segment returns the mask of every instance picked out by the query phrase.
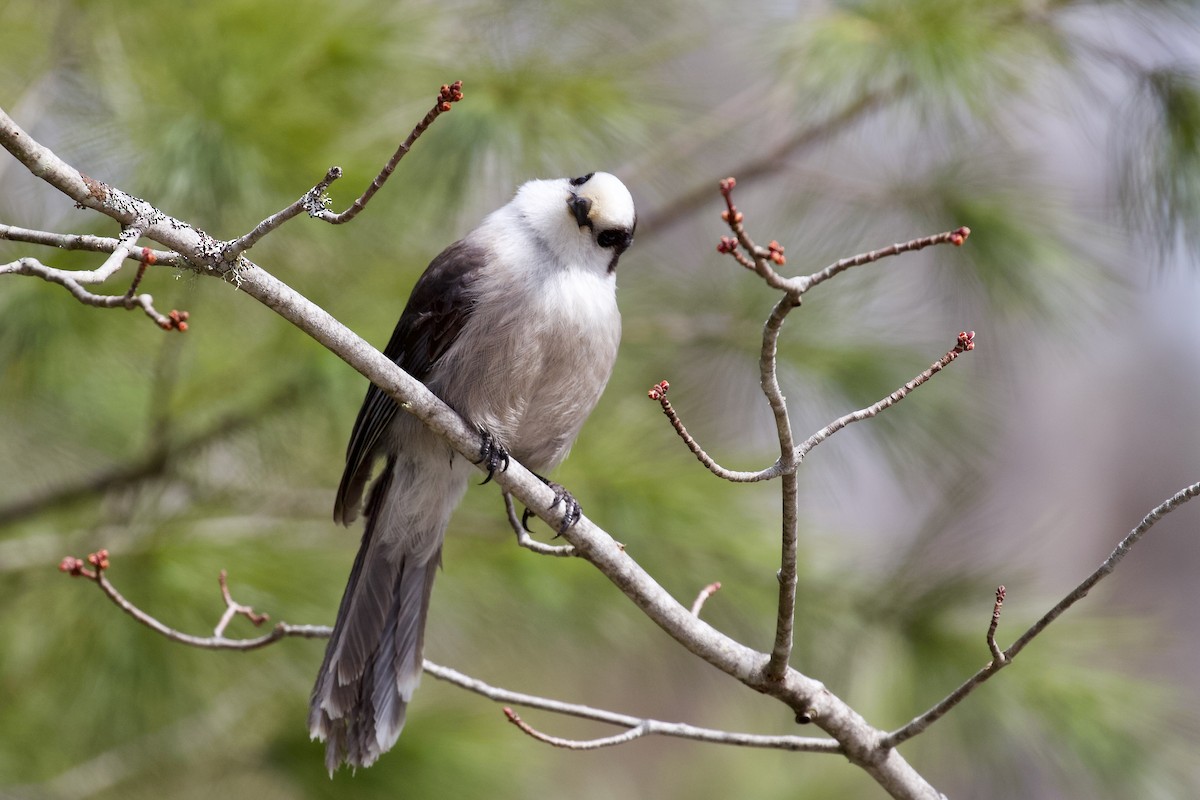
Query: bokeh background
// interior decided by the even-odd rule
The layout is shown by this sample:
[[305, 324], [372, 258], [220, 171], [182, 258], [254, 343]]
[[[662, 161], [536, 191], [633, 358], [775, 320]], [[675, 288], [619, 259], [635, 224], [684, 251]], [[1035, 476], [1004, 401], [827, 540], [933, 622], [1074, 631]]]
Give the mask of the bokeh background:
[[[367, 212], [346, 228], [296, 220], [255, 248], [252, 258], [381, 346], [427, 260], [530, 178], [613, 170], [629, 184], [642, 213], [636, 244], [620, 265], [625, 336], [614, 380], [558, 478], [681, 601], [716, 579], [724, 585], [703, 612], [713, 624], [755, 648], [771, 645], [778, 547], [775, 487], [723, 485], [694, 462], [644, 391], [664, 377], [690, 430], [727, 466], [752, 469], [774, 461], [770, 415], [757, 390], [757, 348], [772, 292], [713, 248], [722, 230], [717, 180], [733, 174], [752, 235], [785, 243], [792, 272], [811, 272], [842, 256], [966, 224], [970, 241], [857, 269], [811, 293], [782, 336], [783, 380], [801, 436], [888, 393], [950, 348], [959, 329], [976, 329], [979, 349], [879, 419], [850, 428], [816, 450], [805, 465], [796, 666], [825, 682], [879, 727], [898, 727], [987, 661], [983, 638], [997, 583], [1010, 589], [999, 638], [1005, 643], [1094, 568], [1145, 512], [1200, 475], [1200, 289], [1195, 264], [1200, 231], [1200, 16], [1192, 3], [943, 0], [543, 3], [215, 0], [199, 4], [0, 0], [0, 105], [71, 163], [223, 238], [241, 234], [341, 164], [334, 205], [349, 204], [449, 80], [463, 79], [467, 98], [423, 138]], [[289, 641], [249, 654], [181, 648], [132, 623], [90, 586], [59, 575], [59, 558], [109, 548], [113, 582], [168, 624], [203, 635], [221, 614], [216, 575], [227, 568], [236, 598], [281, 621], [331, 623], [359, 534], [334, 527], [329, 510], [364, 379], [228, 284], [156, 268], [143, 284], [163, 309], [188, 309], [192, 329], [164, 335], [139, 314], [84, 308], [58, 287], [23, 278], [0, 279], [0, 796], [18, 798], [296, 797], [857, 798], [883, 794], [844, 759], [651, 740], [586, 754], [553, 750], [516, 732], [493, 702], [426, 678], [398, 746], [372, 769], [328, 779], [304, 717], [323, 642]], [[1193, 595], [1200, 563], [1200, 509], [1187, 507], [1165, 520], [1112, 577], [982, 690], [902, 752], [941, 790], [956, 798], [1177, 798], [1200, 794], [1200, 632]], [[659, 718], [761, 733], [802, 733], [783, 710], [686, 655], [585, 564], [540, 558], [514, 546], [495, 488], [474, 488], [452, 523], [427, 635], [427, 657], [507, 688]], [[0, 156], [0, 222], [66, 232], [117, 233], [113, 225], [73, 206]], [[30, 253], [58, 267], [90, 268], [99, 257], [0, 242], [0, 263]], [[591, 738], [612, 730], [529, 711], [524, 718], [550, 733]]]

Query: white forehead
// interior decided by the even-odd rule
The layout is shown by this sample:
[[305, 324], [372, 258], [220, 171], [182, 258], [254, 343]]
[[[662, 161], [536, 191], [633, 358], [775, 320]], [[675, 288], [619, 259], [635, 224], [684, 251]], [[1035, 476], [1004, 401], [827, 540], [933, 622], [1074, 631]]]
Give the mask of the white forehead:
[[614, 175], [604, 172], [595, 172], [587, 181], [575, 188], [576, 193], [592, 201], [592, 216], [596, 221], [603, 222], [606, 227], [618, 227], [630, 230], [634, 223], [636, 214], [632, 196], [624, 184]]

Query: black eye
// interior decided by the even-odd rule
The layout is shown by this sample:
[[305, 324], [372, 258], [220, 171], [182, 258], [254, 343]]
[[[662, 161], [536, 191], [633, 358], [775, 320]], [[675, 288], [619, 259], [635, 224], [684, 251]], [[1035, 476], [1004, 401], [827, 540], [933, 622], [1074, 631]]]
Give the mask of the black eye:
[[592, 178], [595, 173], [593, 172], [579, 177], [573, 178], [569, 181], [572, 186], [580, 186], [585, 183], [586, 183]]
[[599, 232], [596, 240], [598, 245], [603, 248], [615, 248], [619, 251], [625, 250], [631, 242], [631, 237], [629, 233], [620, 229], [610, 229]]

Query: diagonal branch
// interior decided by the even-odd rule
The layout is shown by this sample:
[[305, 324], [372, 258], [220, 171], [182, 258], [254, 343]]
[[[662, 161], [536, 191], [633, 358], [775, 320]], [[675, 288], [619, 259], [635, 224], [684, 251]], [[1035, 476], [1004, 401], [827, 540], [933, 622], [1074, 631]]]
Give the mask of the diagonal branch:
[[920, 250], [933, 245], [948, 243], [958, 246], [963, 245], [970, 234], [970, 229], [964, 226], [957, 229], [892, 245], [840, 260], [818, 272], [803, 278], [795, 279], [802, 293], [851, 268], [875, 262], [887, 257]]
[[648, 391], [648, 398], [659, 402], [664, 413], [681, 439], [689, 449], [706, 468], [718, 477], [731, 482], [756, 482], [772, 479], [782, 474], [778, 460], [772, 467], [755, 472], [735, 471], [726, 469], [716, 462], [695, 440], [688, 432], [666, 396], [670, 386], [667, 381], [661, 381]]
[[335, 214], [323, 209], [310, 211], [311, 215], [332, 224], [342, 224], [350, 221], [359, 214], [391, 175], [400, 161], [409, 151], [415, 142], [441, 114], [451, 111], [452, 104], [463, 99], [462, 80], [441, 87], [437, 101], [433, 107], [411, 132], [360, 197], [343, 212]]
[[888, 396], [870, 406], [842, 416], [808, 438], [796, 449], [796, 459], [801, 460], [813, 449], [835, 433], [856, 422], [875, 417], [884, 410], [900, 402], [913, 391], [958, 358], [962, 353], [974, 350], [974, 331], [964, 331], [959, 333], [956, 345], [931, 366]]
[[[1084, 597], [1104, 578], [1110, 574], [1138, 541], [1162, 518], [1200, 494], [1200, 481], [1184, 488], [1149, 512], [1135, 528], [1131, 530], [1099, 567], [1028, 629], [1011, 645], [990, 662], [937, 704], [902, 727], [888, 734], [882, 742], [885, 747], [894, 747], [923, 732], [987, 680], [1012, 662], [1017, 654], [1069, 608]], [[998, 589], [989, 634], [991, 640], [1005, 592]]]

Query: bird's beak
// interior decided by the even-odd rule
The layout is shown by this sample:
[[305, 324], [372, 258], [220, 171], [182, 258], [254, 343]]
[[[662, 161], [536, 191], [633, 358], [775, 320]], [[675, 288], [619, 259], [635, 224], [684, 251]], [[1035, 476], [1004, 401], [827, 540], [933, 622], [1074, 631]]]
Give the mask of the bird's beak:
[[580, 227], [592, 227], [592, 223], [589, 217], [590, 208], [592, 204], [590, 199], [577, 195], [573, 194], [567, 199], [567, 204]]

